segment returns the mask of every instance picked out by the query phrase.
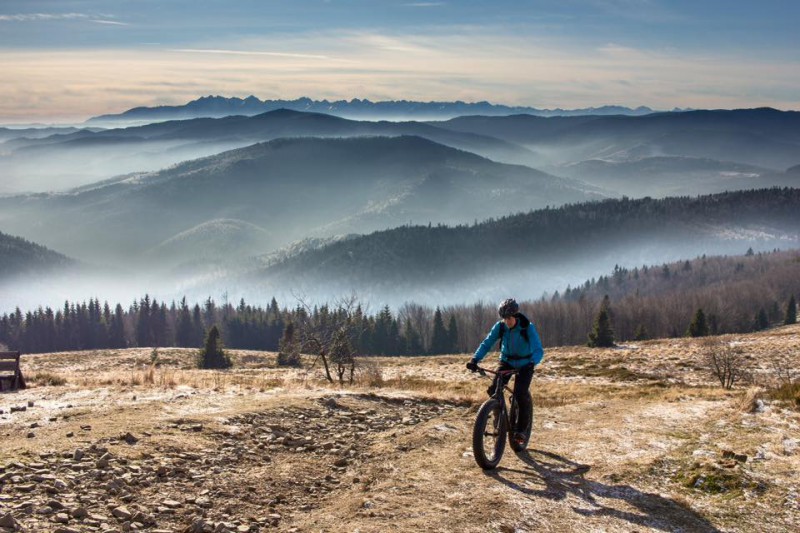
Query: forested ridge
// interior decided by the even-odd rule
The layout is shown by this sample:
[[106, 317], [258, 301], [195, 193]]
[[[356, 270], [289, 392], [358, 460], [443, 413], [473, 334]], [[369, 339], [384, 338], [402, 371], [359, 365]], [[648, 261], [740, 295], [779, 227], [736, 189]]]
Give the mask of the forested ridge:
[[331, 244], [323, 248], [299, 254], [267, 269], [263, 274], [287, 280], [308, 279], [323, 275], [328, 279], [383, 283], [404, 282], [411, 284], [447, 279], [463, 279], [495, 268], [502, 263], [507, 269], [515, 264], [533, 265], [559, 265], [576, 258], [601, 258], [626, 245], [660, 249], [693, 247], [713, 254], [724, 253], [735, 239], [760, 241], [773, 248], [786, 243], [785, 235], [796, 242], [800, 231], [800, 188], [772, 188], [692, 197], [617, 199], [567, 205], [557, 208], [548, 208], [467, 225], [453, 226], [409, 225]]
[[0, 232], [0, 278], [10, 275], [60, 266], [66, 266], [74, 264], [73, 260], [52, 250], [19, 237], [15, 237]]
[[[673, 263], [629, 269], [619, 267], [609, 274], [535, 301], [521, 302], [523, 310], [537, 326], [545, 346], [585, 344], [605, 295], [609, 297], [611, 321], [617, 342], [685, 335], [694, 315], [702, 308], [709, 323], [708, 334], [746, 332], [782, 324], [791, 300], [800, 294], [800, 250], [730, 256], [702, 257]], [[91, 299], [88, 303], [66, 302], [61, 309], [40, 308], [26, 313], [20, 310], [0, 316], [0, 342], [23, 352], [39, 352], [151, 346], [200, 347], [207, 330], [218, 324], [226, 347], [275, 351], [289, 323], [323, 324], [336, 319], [336, 304], [307, 307], [295, 301], [282, 306], [273, 298], [265, 307], [244, 302], [218, 304], [212, 299], [191, 305], [186, 302], [159, 302], [147, 295], [125, 308]], [[410, 303], [395, 310], [385, 307], [373, 313], [364, 303], [348, 315], [354, 322], [352, 344], [356, 353], [368, 355], [415, 355], [473, 351], [497, 319], [495, 302], [480, 302], [468, 305], [433, 308]]]

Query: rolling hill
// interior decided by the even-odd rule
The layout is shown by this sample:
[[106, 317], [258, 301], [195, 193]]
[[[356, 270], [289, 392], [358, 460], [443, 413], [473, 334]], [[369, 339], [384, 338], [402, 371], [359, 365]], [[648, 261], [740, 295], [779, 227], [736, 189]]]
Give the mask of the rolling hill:
[[514, 144], [478, 133], [466, 133], [445, 129], [419, 122], [381, 122], [355, 121], [318, 113], [305, 113], [281, 109], [254, 116], [234, 116], [173, 121], [98, 131], [85, 130], [33, 139], [24, 138], [11, 140], [4, 144], [5, 152], [0, 157], [0, 168], [7, 176], [0, 188], [0, 193], [57, 191], [83, 185], [114, 176], [137, 171], [152, 171], [184, 161], [279, 138], [314, 137], [398, 136], [407, 135], [419, 136], [447, 146], [469, 151], [495, 160], [523, 164], [536, 163], [536, 154]]
[[477, 132], [524, 146], [536, 152], [540, 159], [552, 165], [570, 164], [590, 159], [602, 159], [612, 161], [628, 161], [646, 157], [671, 156], [702, 158], [763, 167], [775, 170], [783, 170], [800, 162], [800, 112], [775, 110], [770, 108], [732, 110], [711, 110], [659, 113], [642, 116], [628, 116], [538, 117], [523, 115], [503, 117], [461, 117], [431, 124], [461, 132]]
[[201, 243], [202, 239], [187, 239], [195, 227], [219, 219], [235, 219], [267, 229], [259, 253], [311, 236], [327, 236], [342, 233], [363, 233], [410, 223], [464, 223], [492, 216], [603, 197], [598, 191], [575, 180], [562, 179], [522, 166], [504, 165], [418, 137], [303, 138], [275, 140], [188, 162], [156, 172], [129, 175], [59, 194], [42, 194], [0, 199], [0, 224], [33, 240], [71, 250], [87, 260], [126, 263], [157, 246], [169, 247], [190, 258], [198, 251], [197, 246], [184, 247], [188, 242]]

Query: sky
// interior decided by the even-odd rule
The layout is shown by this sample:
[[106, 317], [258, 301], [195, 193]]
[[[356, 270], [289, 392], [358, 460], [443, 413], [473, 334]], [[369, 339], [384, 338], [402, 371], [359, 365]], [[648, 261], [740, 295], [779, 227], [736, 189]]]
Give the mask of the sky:
[[3, 0], [0, 4], [0, 123], [81, 121], [95, 115], [121, 112], [135, 106], [176, 105], [207, 95], [291, 99], [303, 96], [332, 99], [479, 101], [544, 108], [579, 108], [605, 105], [648, 106], [656, 109], [769, 107], [800, 110], [800, 3], [792, 0], [542, 0], [521, 1], [287, 0]]

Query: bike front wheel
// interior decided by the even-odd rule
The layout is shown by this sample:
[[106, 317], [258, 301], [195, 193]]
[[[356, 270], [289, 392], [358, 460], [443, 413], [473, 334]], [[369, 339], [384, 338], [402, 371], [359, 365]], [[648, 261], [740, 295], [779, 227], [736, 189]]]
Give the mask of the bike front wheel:
[[473, 430], [473, 453], [477, 464], [484, 470], [494, 469], [499, 464], [505, 448], [507, 432], [506, 421], [501, 404], [497, 399], [492, 398], [486, 401], [479, 409]]

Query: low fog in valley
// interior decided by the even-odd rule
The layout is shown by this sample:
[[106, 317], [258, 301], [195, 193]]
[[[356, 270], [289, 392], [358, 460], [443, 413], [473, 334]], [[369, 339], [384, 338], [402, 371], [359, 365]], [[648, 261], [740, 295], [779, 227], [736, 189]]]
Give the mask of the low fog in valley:
[[[222, 117], [203, 111], [201, 99], [187, 118], [125, 126], [125, 115], [90, 121], [80, 128], [0, 129], [0, 231], [65, 256], [71, 263], [15, 264], [2, 271], [2, 311], [91, 298], [127, 303], [148, 293], [163, 299], [245, 298], [263, 302], [274, 296], [290, 307], [301, 296], [318, 304], [353, 292], [374, 307], [414, 302], [436, 305], [491, 301], [511, 292], [523, 298], [536, 298], [608, 273], [616, 266], [636, 267], [712, 254], [734, 254], [796, 247], [799, 227], [791, 215], [795, 196], [776, 192], [768, 202], [785, 201], [778, 210], [771, 204], [759, 211], [763, 195], [745, 193], [704, 203], [726, 203], [726, 210], [710, 211], [666, 201], [652, 208], [661, 217], [657, 226], [635, 222], [644, 213], [601, 214], [619, 204], [601, 204], [589, 226], [568, 219], [561, 206], [617, 199], [684, 197], [798, 185], [800, 178], [800, 113], [766, 109], [543, 117], [531, 114], [459, 117], [436, 122], [356, 120], [315, 112], [278, 109], [256, 114]], [[525, 216], [547, 208], [560, 221], [548, 226], [548, 215]]]

